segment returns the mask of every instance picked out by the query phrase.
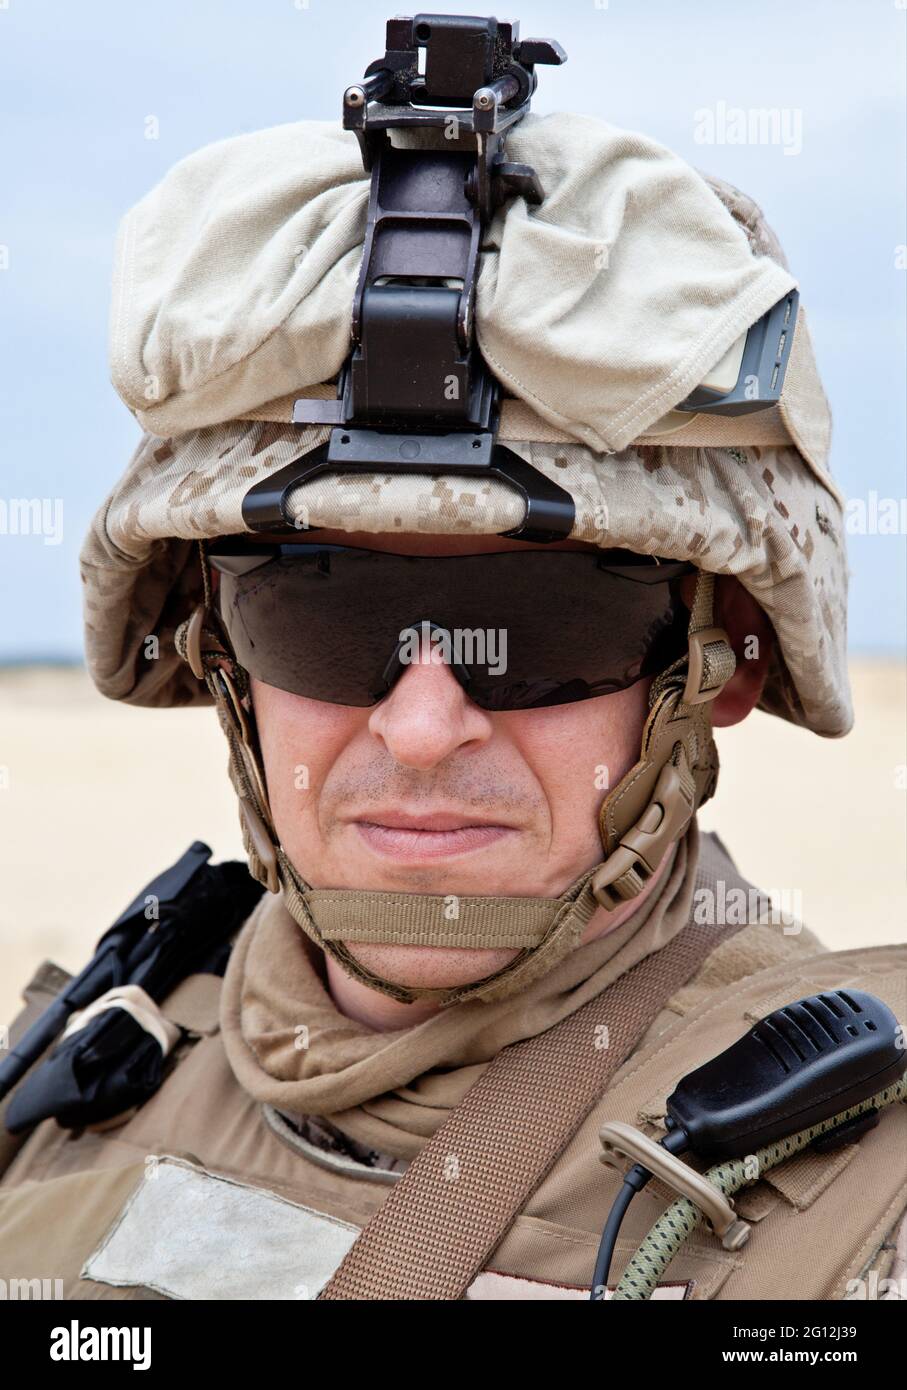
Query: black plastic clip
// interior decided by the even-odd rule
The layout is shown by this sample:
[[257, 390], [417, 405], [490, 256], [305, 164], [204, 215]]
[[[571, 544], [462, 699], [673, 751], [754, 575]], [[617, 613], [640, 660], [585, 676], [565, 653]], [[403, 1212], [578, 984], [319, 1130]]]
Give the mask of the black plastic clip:
[[765, 409], [777, 404], [781, 397], [795, 331], [799, 304], [799, 292], [792, 290], [748, 330], [736, 384], [724, 394], [701, 385], [674, 409], [685, 412], [737, 416]]

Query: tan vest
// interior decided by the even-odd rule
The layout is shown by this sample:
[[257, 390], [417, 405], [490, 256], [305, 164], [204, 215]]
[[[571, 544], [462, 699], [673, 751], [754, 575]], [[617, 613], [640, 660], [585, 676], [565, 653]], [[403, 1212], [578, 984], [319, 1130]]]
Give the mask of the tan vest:
[[[9, 1162], [0, 1187], [0, 1274], [11, 1297], [38, 1296], [39, 1287], [70, 1298], [314, 1298], [399, 1176], [308, 1145], [271, 1109], [260, 1106], [239, 1086], [228, 1064], [218, 1030], [219, 980], [193, 975], [165, 1002], [164, 1013], [196, 1036], [159, 1092], [130, 1118], [106, 1129], [70, 1133], [49, 1119], [20, 1144], [0, 1131], [0, 1169]], [[841, 987], [863, 988], [885, 1000], [901, 1020], [907, 1019], [907, 947], [882, 947], [827, 953], [808, 931], [788, 935], [783, 926], [756, 925], [717, 946], [693, 981], [677, 991], [518, 1217], [468, 1292], [469, 1299], [585, 1298], [590, 1284], [599, 1236], [621, 1180], [599, 1162], [598, 1129], [606, 1119], [624, 1120], [660, 1136], [666, 1098], [680, 1077], [725, 1048], [771, 1009], [809, 993]], [[747, 1246], [732, 1254], [703, 1226], [669, 1265], [655, 1298], [788, 1300], [907, 1297], [905, 1256], [907, 1195], [907, 1107], [899, 1103], [856, 1143], [822, 1156], [807, 1150], [737, 1194], [736, 1209], [754, 1227]], [[612, 1282], [673, 1194], [656, 1179], [631, 1204], [615, 1253]], [[28, 1008], [14, 1026], [15, 1038], [61, 985], [62, 971], [46, 965], [27, 990]]]

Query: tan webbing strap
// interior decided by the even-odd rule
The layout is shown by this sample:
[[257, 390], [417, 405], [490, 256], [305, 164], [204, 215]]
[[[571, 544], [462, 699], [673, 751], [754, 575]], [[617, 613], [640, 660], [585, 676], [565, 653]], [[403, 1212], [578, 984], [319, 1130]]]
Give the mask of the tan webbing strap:
[[603, 1092], [669, 998], [694, 975], [710, 951], [741, 928], [690, 923], [662, 949], [645, 958], [586, 1005], [544, 1033], [503, 1048], [414, 1161], [356, 1241], [319, 1297], [328, 1300], [459, 1300]]
[[384, 944], [397, 942], [429, 946], [527, 949], [537, 947], [545, 939], [567, 898], [517, 897], [469, 896], [456, 898], [457, 918], [453, 922], [444, 916], [443, 907], [449, 900], [440, 895], [384, 894], [377, 905], [373, 894], [366, 892], [360, 898], [351, 890], [309, 889], [305, 899], [323, 941], [370, 942]]

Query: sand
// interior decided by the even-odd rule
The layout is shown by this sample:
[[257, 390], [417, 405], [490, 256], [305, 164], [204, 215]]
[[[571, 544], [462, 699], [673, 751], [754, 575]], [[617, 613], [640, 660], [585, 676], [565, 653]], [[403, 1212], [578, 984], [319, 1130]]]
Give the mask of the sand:
[[[224, 742], [211, 710], [157, 711], [126, 708], [100, 698], [81, 669], [26, 668], [0, 671], [0, 770], [0, 851], [0, 1022], [14, 1015], [20, 989], [40, 961], [48, 957], [74, 972], [86, 962], [97, 939], [151, 877], [176, 859], [194, 838], [208, 842], [216, 859], [242, 856], [235, 804], [226, 775]], [[904, 788], [907, 759], [907, 671], [898, 663], [860, 662], [852, 670], [858, 724], [844, 740], [825, 740], [761, 714], [718, 736], [723, 766], [717, 798], [701, 812], [704, 828], [717, 829], [745, 875], [789, 904], [801, 902], [803, 919], [832, 949], [906, 939], [907, 928], [907, 795]]]

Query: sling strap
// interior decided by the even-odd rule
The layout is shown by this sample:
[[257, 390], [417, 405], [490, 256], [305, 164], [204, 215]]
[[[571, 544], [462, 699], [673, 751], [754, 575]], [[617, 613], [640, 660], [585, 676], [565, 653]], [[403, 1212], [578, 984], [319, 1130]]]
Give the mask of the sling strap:
[[662, 948], [643, 959], [584, 1006], [547, 1031], [503, 1048], [419, 1154], [353, 1245], [319, 1297], [330, 1300], [457, 1300], [462, 1296], [611, 1081], [668, 1000], [691, 978], [712, 950], [743, 926], [690, 923]]

